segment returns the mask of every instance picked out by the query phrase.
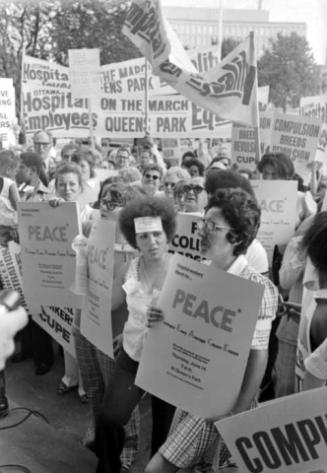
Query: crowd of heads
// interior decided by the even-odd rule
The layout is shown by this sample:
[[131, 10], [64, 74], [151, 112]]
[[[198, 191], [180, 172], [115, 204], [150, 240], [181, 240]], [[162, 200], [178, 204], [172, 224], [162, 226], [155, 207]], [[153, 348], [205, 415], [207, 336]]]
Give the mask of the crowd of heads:
[[[156, 142], [148, 136], [133, 146], [122, 145], [105, 152], [99, 148], [78, 140], [69, 142], [62, 146], [60, 153], [54, 153], [54, 141], [51, 134], [46, 130], [39, 130], [34, 134], [32, 146], [18, 153], [13, 150], [1, 150], [0, 155], [1, 174], [15, 179], [18, 185], [35, 185], [39, 181], [45, 186], [53, 184], [53, 189], [59, 197], [67, 201], [78, 200], [78, 196], [89, 182], [95, 179], [99, 167], [114, 171], [112, 176], [99, 183], [98, 197], [92, 203], [93, 209], [98, 209], [102, 215], [131, 206], [127, 213], [122, 212], [121, 221], [127, 239], [135, 247], [135, 242], [128, 227], [129, 212], [133, 212], [137, 203], [159, 197], [169, 213], [172, 207], [176, 212], [204, 213], [214, 207], [219, 208], [230, 229], [227, 236], [230, 241], [239, 243], [235, 246], [235, 255], [245, 252], [258, 230], [260, 219], [260, 210], [256, 202], [250, 179], [258, 176], [264, 179], [298, 180], [298, 190], [303, 190], [303, 182], [295, 172], [293, 163], [289, 157], [281, 153], [265, 153], [257, 165], [257, 174], [236, 167], [225, 153], [218, 153], [205, 165], [197, 151], [187, 151], [183, 154], [179, 165], [163, 157]], [[325, 189], [320, 188], [320, 200]]]

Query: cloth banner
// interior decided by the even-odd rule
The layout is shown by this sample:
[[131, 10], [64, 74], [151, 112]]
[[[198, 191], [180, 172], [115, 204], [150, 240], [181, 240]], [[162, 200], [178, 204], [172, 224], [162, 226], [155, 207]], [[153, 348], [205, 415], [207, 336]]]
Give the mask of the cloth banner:
[[146, 391], [195, 415], [205, 418], [226, 414], [236, 402], [242, 382], [263, 293], [263, 286], [195, 261], [180, 255], [173, 255], [158, 301], [158, 305], [164, 312], [164, 321], [149, 330], [143, 351], [135, 383]]
[[196, 72], [196, 69], [188, 57], [184, 49], [175, 33], [163, 15], [162, 5], [160, 0], [133, 0], [125, 21], [122, 31], [138, 48], [154, 68], [167, 60], [171, 61], [175, 64], [191, 72]]
[[[32, 135], [35, 131], [46, 128], [57, 138], [75, 138], [88, 136], [90, 128], [89, 101], [86, 90], [84, 97], [74, 99], [72, 95], [69, 68], [24, 55], [22, 67], [22, 104], [25, 130], [27, 135]], [[92, 101], [92, 111], [91, 118], [94, 135], [100, 137], [120, 138], [144, 136], [144, 112], [145, 108], [144, 93], [146, 83], [144, 75], [145, 67], [145, 59], [141, 58], [100, 66], [101, 94]], [[181, 95], [171, 95], [176, 91], [163, 83], [149, 71], [147, 84], [149, 92], [148, 104], [151, 136], [156, 137], [196, 138], [217, 136], [223, 139], [231, 136], [231, 123], [222, 120], [211, 112], [191, 103], [191, 101]], [[192, 52], [191, 56], [201, 68], [205, 69], [216, 62], [212, 48], [201, 52]]]
[[237, 463], [238, 471], [244, 473], [327, 473], [327, 424], [326, 419], [327, 389], [323, 387], [273, 400], [253, 410], [220, 420], [215, 424], [218, 430], [232, 455], [233, 460]]
[[179, 92], [193, 102], [223, 119], [230, 120], [252, 126], [258, 126], [257, 81], [257, 72], [253, 32], [249, 37], [232, 51], [219, 65], [203, 74], [189, 72], [167, 60], [155, 68], [154, 72], [165, 80]]
[[194, 103], [213, 113], [223, 119], [231, 120], [251, 126], [258, 126], [257, 81], [257, 72], [253, 33], [250, 34], [246, 41], [233, 50], [221, 63], [204, 74], [200, 74], [190, 61], [178, 38], [171, 35], [171, 29], [163, 16], [160, 0], [149, 1], [141, 0], [133, 2], [127, 16], [123, 31], [140, 50], [152, 65], [154, 74], [158, 75], [175, 89]]
[[300, 114], [302, 115], [311, 117], [316, 119], [321, 120], [325, 123], [327, 123], [327, 95], [321, 95], [319, 96], [313, 96], [305, 97], [301, 98], [300, 103]]

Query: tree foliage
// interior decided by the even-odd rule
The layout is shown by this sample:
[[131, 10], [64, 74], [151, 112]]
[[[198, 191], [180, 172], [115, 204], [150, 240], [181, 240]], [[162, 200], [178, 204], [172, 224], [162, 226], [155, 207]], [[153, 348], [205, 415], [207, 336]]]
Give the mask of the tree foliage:
[[265, 52], [258, 63], [258, 76], [259, 86], [270, 85], [270, 100], [275, 106], [280, 107], [286, 110], [287, 105], [298, 107], [301, 96], [314, 95], [319, 92], [319, 77], [318, 66], [316, 65], [307, 40], [303, 37], [293, 32], [290, 36], [286, 36], [279, 33], [276, 41], [271, 41], [271, 48]]
[[17, 1], [0, 3], [0, 77], [9, 77], [13, 78], [16, 93], [17, 111], [19, 107], [19, 103], [21, 75], [21, 63], [23, 51], [28, 55], [42, 59], [54, 61], [64, 65], [68, 65], [68, 49], [81, 48], [99, 48], [101, 64], [106, 64], [122, 61], [140, 56], [140, 52], [121, 31], [129, 2], [125, 0], [88, 0], [77, 2], [68, 2], [64, 0], [31, 2]]
[[89, 0], [82, 2], [77, 2], [69, 5], [63, 6], [56, 11], [52, 19], [53, 31], [52, 38], [55, 45], [53, 52], [54, 59], [58, 62], [62, 64], [68, 65], [68, 49], [87, 48], [100, 48], [100, 58], [102, 64], [108, 64], [114, 62], [118, 62], [141, 56], [140, 52], [121, 31], [129, 4], [126, 0], [120, 1]]
[[229, 38], [224, 38], [222, 42], [221, 55], [222, 60], [225, 56], [226, 56], [241, 43], [233, 38], [227, 37]]

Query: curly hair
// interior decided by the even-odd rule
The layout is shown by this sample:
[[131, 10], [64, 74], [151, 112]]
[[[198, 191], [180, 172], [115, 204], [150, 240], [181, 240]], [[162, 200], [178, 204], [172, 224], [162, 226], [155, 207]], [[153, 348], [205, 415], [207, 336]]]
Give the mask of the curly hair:
[[124, 182], [128, 184], [129, 183], [140, 181], [142, 177], [142, 175], [138, 169], [134, 167], [128, 167], [119, 170], [119, 175]]
[[143, 166], [142, 171], [142, 176], [144, 176], [147, 172], [152, 171], [157, 171], [159, 174], [160, 175], [160, 179], [162, 179], [163, 175], [163, 170], [158, 164], [154, 163], [152, 164], [148, 164]]
[[178, 178], [180, 180], [185, 179], [189, 179], [190, 177], [188, 170], [179, 166], [171, 166], [167, 171], [165, 176], [165, 180], [167, 178], [174, 177]]
[[206, 213], [211, 207], [216, 207], [220, 209], [223, 217], [232, 229], [225, 235], [230, 243], [237, 243], [234, 248], [234, 257], [246, 253], [247, 249], [255, 238], [260, 224], [260, 220], [261, 210], [254, 196], [239, 188], [227, 189], [218, 189], [210, 199], [206, 208]]
[[260, 161], [257, 166], [259, 172], [263, 174], [264, 167], [267, 165], [272, 166], [276, 173], [278, 179], [282, 179], [289, 180], [293, 178], [295, 172], [294, 167], [292, 161], [288, 156], [283, 153], [267, 153], [262, 156]]
[[327, 272], [327, 211], [322, 211], [315, 216], [311, 225], [307, 230], [304, 235], [301, 243], [303, 249], [311, 259], [312, 263], [318, 271]]
[[187, 170], [189, 171], [192, 166], [196, 166], [198, 169], [199, 175], [202, 176], [204, 175], [205, 166], [204, 165], [202, 162], [195, 158], [193, 159], [187, 160], [187, 161], [184, 165]]
[[238, 172], [230, 170], [222, 170], [213, 168], [207, 171], [204, 187], [207, 193], [211, 195], [215, 193], [218, 189], [233, 188], [241, 188], [250, 195], [254, 196], [254, 192], [252, 188], [251, 184], [248, 179], [243, 176]]
[[171, 241], [175, 233], [176, 223], [176, 214], [173, 206], [168, 199], [161, 197], [150, 197], [140, 197], [127, 203], [124, 209], [120, 212], [119, 219], [120, 230], [129, 244], [136, 249], [137, 247], [134, 219], [140, 217], [161, 217], [162, 225], [168, 241]]

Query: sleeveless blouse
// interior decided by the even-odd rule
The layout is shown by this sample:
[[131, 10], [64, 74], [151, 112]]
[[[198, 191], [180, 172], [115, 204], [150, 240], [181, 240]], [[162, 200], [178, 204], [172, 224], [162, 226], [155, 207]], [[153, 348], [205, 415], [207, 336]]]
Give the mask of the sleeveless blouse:
[[146, 291], [144, 286], [141, 282], [139, 277], [140, 257], [138, 257], [132, 260], [126, 274], [125, 281], [122, 287], [126, 293], [126, 300], [128, 311], [128, 318], [124, 325], [123, 336], [123, 347], [128, 356], [139, 363], [148, 330], [147, 323], [147, 317], [146, 313], [151, 301], [159, 295], [159, 290], [155, 289], [150, 293]]

